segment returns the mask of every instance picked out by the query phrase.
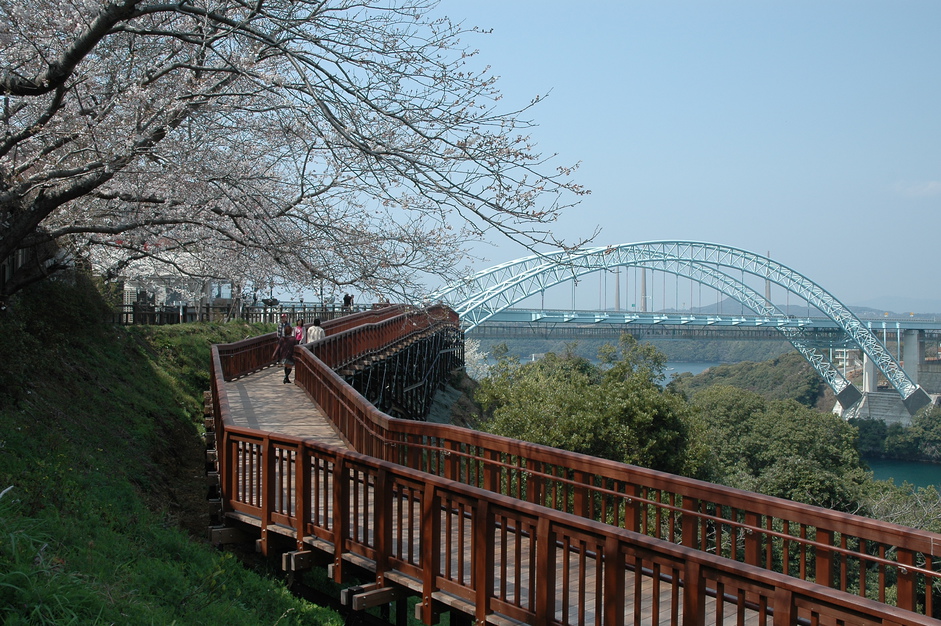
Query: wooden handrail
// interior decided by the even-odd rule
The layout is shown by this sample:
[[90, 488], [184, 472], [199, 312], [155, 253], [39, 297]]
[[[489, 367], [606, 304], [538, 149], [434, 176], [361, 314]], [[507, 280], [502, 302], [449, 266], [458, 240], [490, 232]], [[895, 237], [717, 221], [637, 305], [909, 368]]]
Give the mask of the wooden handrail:
[[[938, 584], [941, 559], [941, 536], [879, 521], [455, 427], [393, 419], [379, 412], [348, 386], [327, 364], [349, 363], [368, 354], [376, 354], [413, 334], [457, 327], [457, 317], [441, 306], [425, 310], [400, 310], [367, 324], [349, 325], [313, 345], [297, 349], [297, 381], [320, 406], [354, 448], [375, 464], [370, 480], [395, 481], [408, 476], [408, 493], [419, 493], [418, 498], [439, 498], [446, 483], [448, 498], [471, 498], [464, 506], [484, 506], [489, 512], [520, 507], [524, 503], [558, 510], [547, 519], [570, 525], [572, 517], [604, 528], [601, 551], [613, 557], [626, 552], [621, 532], [647, 536], [655, 543], [643, 547], [663, 556], [682, 546], [683, 564], [694, 563], [701, 569], [694, 580], [713, 580], [711, 571], [741, 582], [765, 580], [776, 589], [773, 599], [757, 593], [764, 606], [781, 606], [782, 597], [820, 595], [814, 602], [840, 603], [851, 613], [872, 602], [886, 612], [880, 623], [941, 623], [922, 616], [939, 610], [931, 584]], [[356, 458], [309, 441], [260, 433], [226, 424], [221, 371], [235, 377], [267, 365], [274, 337], [268, 341], [268, 355], [252, 346], [257, 338], [213, 348], [213, 395], [219, 432], [224, 432], [220, 465], [222, 473], [238, 468], [231, 442], [268, 437], [278, 441], [276, 448], [259, 448], [258, 454], [267, 460], [281, 444], [317, 457], [319, 463], [334, 454], [344, 458], [344, 469]], [[241, 501], [235, 479], [223, 477], [223, 492], [232, 509], [260, 515], [259, 505]], [[337, 551], [364, 550], [364, 556], [375, 555], [375, 545], [355, 547], [348, 534], [357, 529], [331, 528], [327, 541], [341, 537]], [[270, 518], [306, 531], [298, 536], [322, 534], [317, 524], [282, 513]], [[850, 603], [845, 592], [861, 567], [869, 584]], [[410, 576], [419, 573], [414, 559], [391, 559], [389, 567]], [[515, 611], [505, 598], [489, 597], [487, 607], [510, 615]], [[718, 593], [716, 583], [705, 583], [690, 602], [699, 603], [706, 595]], [[896, 586], [898, 608], [883, 605], [886, 587]], [[691, 593], [690, 573], [681, 567], [684, 594]], [[313, 501], [297, 508], [302, 511], [327, 510]], [[433, 576], [435, 590], [456, 591]], [[302, 479], [297, 479], [299, 499], [309, 492]], [[904, 618], [893, 622], [893, 611], [904, 611]], [[485, 584], [488, 575], [474, 570]], [[482, 602], [479, 588], [472, 598]]]

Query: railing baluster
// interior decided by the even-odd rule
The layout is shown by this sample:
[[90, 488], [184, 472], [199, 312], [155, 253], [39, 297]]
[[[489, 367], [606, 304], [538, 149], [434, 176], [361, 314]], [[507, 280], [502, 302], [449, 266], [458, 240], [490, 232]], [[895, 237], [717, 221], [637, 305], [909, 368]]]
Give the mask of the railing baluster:
[[572, 591], [571, 587], [573, 583], [578, 584], [577, 578], [572, 576], [571, 569], [571, 565], [572, 553], [569, 535], [564, 535], [561, 539], [561, 545], [557, 553], [561, 559], [562, 568], [561, 577], [565, 586], [561, 594], [561, 608], [560, 621], [564, 624], [569, 624], [570, 599]]
[[868, 570], [868, 542], [864, 540], [860, 539], [857, 547], [859, 552], [859, 556], [858, 560], [859, 564], [859, 595], [862, 597], [868, 597], [867, 588], [868, 582], [867, 578]]
[[807, 560], [806, 556], [807, 544], [806, 540], [807, 538], [807, 526], [803, 524], [799, 523], [799, 534], [801, 541], [798, 546], [799, 558], [799, 578], [803, 580], [807, 580]]
[[[938, 586], [938, 594], [941, 595], [941, 584], [934, 585], [932, 579], [926, 577], [925, 582], [925, 615], [935, 615], [935, 605], [934, 601], [935, 595], [935, 586]], [[932, 571], [936, 571], [934, 561], [930, 555], [925, 555], [925, 568]]]

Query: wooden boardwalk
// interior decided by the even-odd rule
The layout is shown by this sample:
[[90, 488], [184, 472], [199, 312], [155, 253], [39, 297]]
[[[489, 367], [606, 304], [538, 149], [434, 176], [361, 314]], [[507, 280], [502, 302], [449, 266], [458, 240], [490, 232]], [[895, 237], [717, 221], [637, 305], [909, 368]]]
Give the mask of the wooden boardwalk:
[[294, 436], [310, 437], [331, 445], [347, 448], [346, 443], [327, 419], [322, 411], [293, 380], [293, 373], [289, 384], [283, 384], [283, 368], [274, 366], [226, 383], [226, 391], [230, 405], [230, 415], [235, 425]]
[[[231, 418], [236, 426], [302, 437], [310, 437], [332, 445], [347, 448], [346, 444], [322, 411], [294, 381], [284, 385], [282, 367], [270, 367], [226, 383]], [[582, 561], [584, 577], [569, 584], [567, 597], [560, 583], [556, 588], [553, 613], [564, 624], [601, 624], [601, 579], [593, 573], [599, 568], [593, 563], [600, 557], [586, 546], [564, 546], [558, 553], [555, 581], [565, 580], [574, 568], [572, 559]], [[625, 576], [624, 597], [630, 623], [648, 625], [682, 623], [682, 607], [671, 615], [669, 606], [676, 606], [677, 587], [665, 581], [680, 572], [644, 572], [639, 581], [631, 570]], [[527, 604], [534, 591], [528, 559], [522, 558], [517, 565], [495, 561], [494, 585], [509, 591], [508, 597], [520, 605]], [[718, 603], [712, 598], [707, 600], [704, 624], [759, 624], [763, 621], [755, 610], [742, 611], [732, 602]], [[499, 542], [509, 546], [509, 554], [531, 554], [530, 537], [534, 529], [516, 528], [512, 522], [505, 520], [495, 528]], [[461, 546], [465, 553], [471, 551], [473, 530], [462, 512], [455, 510], [442, 510], [442, 529], [461, 536], [461, 540], [450, 542], [451, 546]], [[471, 571], [461, 566], [470, 562], [468, 556], [452, 548], [452, 554], [442, 556], [442, 575], [465, 585], [470, 582]], [[473, 615], [474, 607], [462, 599], [440, 592], [435, 594], [437, 600], [463, 613]], [[412, 528], [418, 525], [420, 512], [408, 495], [400, 494], [397, 498], [399, 510], [408, 510]], [[399, 523], [394, 523], [393, 534], [400, 543], [400, 552], [417, 558], [421, 545], [403, 545], [409, 542], [399, 531]], [[420, 593], [422, 581], [388, 571], [388, 579]], [[375, 485], [370, 481], [360, 492], [364, 511], [373, 507]], [[507, 625], [521, 623], [497, 614], [488, 616], [488, 623]], [[637, 584], [642, 588], [640, 607], [634, 607], [631, 603]], [[369, 569], [371, 564], [362, 558], [356, 558], [357, 565]], [[723, 612], [723, 617], [717, 620], [716, 610]]]

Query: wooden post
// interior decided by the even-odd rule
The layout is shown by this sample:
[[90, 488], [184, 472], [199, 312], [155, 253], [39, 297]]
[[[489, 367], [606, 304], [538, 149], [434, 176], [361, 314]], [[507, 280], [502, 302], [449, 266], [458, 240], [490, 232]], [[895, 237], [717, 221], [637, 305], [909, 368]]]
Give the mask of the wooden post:
[[308, 448], [302, 443], [298, 447], [295, 459], [295, 525], [297, 550], [302, 550], [304, 546], [303, 538], [306, 534], [307, 526], [310, 521], [312, 505], [311, 496], [311, 458]]
[[[421, 458], [423, 453], [421, 447], [418, 445], [408, 445], [408, 461], [407, 466], [412, 469], [423, 470], [425, 469], [421, 465]], [[407, 435], [410, 441], [416, 435]]]
[[588, 518], [589, 512], [589, 506], [591, 498], [590, 483], [591, 477], [589, 473], [582, 470], [575, 470], [573, 476], [574, 489], [573, 498], [573, 513], [581, 517]]
[[[904, 549], [899, 549], [897, 554], [898, 568], [897, 593], [897, 606], [910, 611], [917, 611], [916, 601], [914, 567], [914, 555], [910, 550]], [[932, 593], [931, 586], [932, 582], [930, 578], [926, 580], [927, 593]]]
[[376, 555], [375, 559], [376, 567], [376, 581], [380, 586], [384, 586], [384, 574], [388, 567], [390, 558], [392, 554], [393, 538], [393, 493], [392, 482], [389, 477], [389, 471], [385, 468], [380, 468], [376, 480], [374, 496], [376, 522]]
[[535, 623], [540, 624], [550, 623], [550, 610], [554, 611], [555, 603], [554, 593], [555, 589], [556, 555], [556, 540], [554, 535], [551, 531], [550, 521], [542, 515], [537, 522], [536, 533], [536, 571], [532, 575], [535, 579], [535, 600], [533, 608], [535, 613]]
[[761, 538], [761, 534], [752, 530], [759, 527], [760, 521], [759, 514], [749, 511], [745, 513], [745, 524], [749, 527], [742, 530], [744, 531], [745, 554], [745, 562], [754, 565], [760, 565], [761, 549], [760, 551]]
[[[604, 610], [604, 625], [623, 626], [625, 622], [624, 610], [625, 606], [624, 586], [625, 582], [625, 562], [620, 550], [620, 543], [616, 537], [608, 536], [605, 541], [604, 550]], [[635, 572], [635, 576], [642, 576], [639, 567]], [[635, 598], [635, 602], [640, 599]]]
[[501, 493], [500, 489], [499, 478], [503, 473], [497, 465], [500, 459], [500, 452], [494, 449], [488, 449], [485, 454], [484, 478], [484, 483], [481, 487], [493, 493]]
[[[700, 563], [687, 560], [684, 568], [683, 591], [683, 626], [702, 626], [705, 622], [706, 583], [702, 575]], [[777, 620], [777, 612], [775, 612], [775, 620]]]
[[274, 446], [270, 438], [266, 436], [263, 440], [261, 466], [262, 470], [261, 483], [261, 524], [259, 545], [260, 551], [263, 555], [268, 556], [268, 527], [272, 522], [272, 516], [274, 505], [274, 495], [276, 487], [275, 456]]
[[426, 482], [422, 500], [421, 548], [422, 594], [420, 608], [423, 623], [430, 626], [436, 623], [437, 616], [433, 608], [432, 596], [436, 588], [436, 580], [440, 564], [441, 540], [441, 506], [440, 497], [437, 493], [435, 485]]
[[237, 443], [233, 441], [226, 430], [222, 430], [222, 444], [223, 456], [219, 464], [224, 474], [221, 478], [220, 485], [223, 514], [227, 511], [232, 510], [231, 500], [235, 497], [237, 481], [237, 470], [238, 464]]
[[773, 626], [791, 626], [796, 623], [797, 617], [793, 599], [793, 595], [791, 591], [780, 587], [775, 590], [773, 602]]
[[544, 493], [544, 481], [541, 475], [538, 473], [542, 471], [543, 464], [541, 462], [529, 460], [525, 469], [521, 476], [526, 476], [526, 501], [539, 505], [543, 505]]
[[683, 496], [682, 505], [683, 512], [682, 525], [682, 545], [694, 549], [699, 549], [698, 542], [699, 520], [697, 514], [699, 507], [699, 500], [688, 496]]
[[333, 576], [334, 582], [343, 583], [342, 562], [342, 556], [344, 552], [345, 542], [348, 532], [349, 501], [350, 479], [346, 460], [342, 453], [338, 453], [335, 462], [333, 476], [333, 511], [334, 549]]
[[[830, 587], [834, 587], [833, 572], [833, 559], [834, 555], [832, 551], [826, 548], [817, 548], [816, 552], [815, 567], [815, 583]], [[815, 537], [817, 542], [831, 547], [834, 543], [834, 532], [829, 530], [822, 530], [817, 527]]]
[[[494, 585], [495, 549], [495, 522], [487, 501], [478, 501], [475, 513], [472, 553], [472, 570], [474, 574], [475, 604], [475, 618], [477, 624], [486, 624], [486, 617], [491, 613], [490, 602], [493, 592]], [[503, 532], [508, 532], [504, 527]]]
[[445, 453], [444, 466], [444, 477], [450, 480], [461, 482], [459, 475], [458, 464], [459, 455], [457, 453], [460, 443], [453, 440], [449, 439], [444, 442]]

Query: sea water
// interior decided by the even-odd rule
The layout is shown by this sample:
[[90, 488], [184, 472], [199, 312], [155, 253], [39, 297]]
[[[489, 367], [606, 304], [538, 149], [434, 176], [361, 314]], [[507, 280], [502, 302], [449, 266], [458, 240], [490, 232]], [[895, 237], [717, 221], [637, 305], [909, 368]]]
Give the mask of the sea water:
[[893, 479], [896, 485], [900, 485], [905, 481], [917, 487], [925, 487], [933, 485], [941, 490], [941, 464], [889, 459], [864, 459], [874, 474], [874, 479], [883, 480]]

